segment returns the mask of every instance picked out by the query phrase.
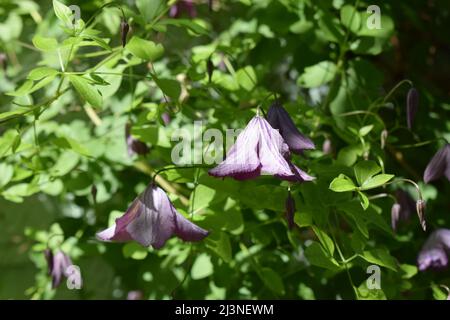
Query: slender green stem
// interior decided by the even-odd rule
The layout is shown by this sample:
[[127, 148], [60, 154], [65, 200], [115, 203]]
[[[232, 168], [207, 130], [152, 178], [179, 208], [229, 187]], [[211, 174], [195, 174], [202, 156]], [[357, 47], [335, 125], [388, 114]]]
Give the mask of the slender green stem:
[[385, 104], [397, 89], [402, 85], [406, 83], [408, 83], [412, 88], [413, 84], [412, 82], [413, 81], [406, 79], [401, 81], [395, 86], [394, 86], [384, 98], [382, 102], [384, 104]]

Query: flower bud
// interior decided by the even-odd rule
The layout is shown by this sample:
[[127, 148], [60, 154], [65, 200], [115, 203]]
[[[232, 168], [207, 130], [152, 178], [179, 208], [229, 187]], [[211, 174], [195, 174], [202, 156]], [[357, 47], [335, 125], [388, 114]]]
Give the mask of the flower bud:
[[121, 35], [122, 46], [125, 47], [127, 40], [127, 35], [129, 31], [129, 24], [124, 20], [122, 20], [120, 25]]
[[422, 199], [418, 199], [416, 203], [416, 208], [420, 223], [423, 230], [426, 231], [425, 211], [425, 203]]
[[288, 228], [291, 229], [295, 226], [294, 217], [296, 209], [295, 205], [295, 201], [291, 195], [291, 193], [289, 190], [288, 195], [288, 196], [285, 203], [285, 209], [286, 209], [285, 213], [285, 217], [287, 221], [288, 225]]
[[418, 111], [419, 97], [418, 91], [414, 88], [412, 88], [408, 91], [407, 96], [407, 125], [409, 129], [411, 129], [417, 112]]
[[6, 74], [7, 68], [7, 57], [5, 53], [0, 53], [0, 67]]
[[212, 61], [211, 62], [211, 58], [208, 58], [207, 63], [208, 82], [211, 83], [213, 71], [214, 71], [214, 65]]

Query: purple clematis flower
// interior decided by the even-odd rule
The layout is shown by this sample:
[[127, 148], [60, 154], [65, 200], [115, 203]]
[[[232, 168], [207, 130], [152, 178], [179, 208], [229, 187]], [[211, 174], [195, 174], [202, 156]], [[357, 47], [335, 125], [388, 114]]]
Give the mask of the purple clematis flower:
[[438, 229], [433, 232], [426, 241], [418, 255], [417, 262], [419, 270], [423, 271], [429, 268], [438, 269], [445, 268], [448, 264], [448, 253], [450, 250], [450, 229]]
[[116, 220], [115, 224], [109, 228], [97, 234], [97, 238], [104, 241], [108, 241], [112, 240], [121, 242], [134, 240], [144, 246], [152, 246], [156, 249], [163, 247], [166, 241], [174, 234], [185, 241], [200, 241], [208, 235], [208, 231], [204, 230], [188, 220], [184, 216], [177, 212], [164, 191], [160, 187], [150, 185], [139, 197], [135, 199], [124, 215]]
[[54, 289], [60, 285], [63, 276], [68, 277], [67, 268], [72, 265], [72, 261], [67, 254], [60, 250], [54, 254], [50, 249], [46, 249], [44, 252], [47, 262], [49, 274], [51, 275], [52, 279], [52, 288]]
[[170, 10], [169, 15], [171, 18], [178, 18], [183, 14], [181, 13], [186, 12], [187, 15], [192, 18], [196, 17], [197, 13], [197, 12], [192, 0], [178, 0], [177, 3], [172, 6]]
[[445, 175], [450, 182], [450, 144], [447, 144], [436, 153], [430, 161], [425, 170], [424, 175], [424, 180], [426, 184], [430, 182], [438, 179]]
[[125, 129], [125, 133], [127, 148], [128, 154], [131, 158], [134, 154], [142, 155], [146, 155], [149, 151], [149, 150], [148, 146], [144, 143], [132, 137], [131, 132], [131, 124], [127, 122]]
[[284, 141], [278, 130], [273, 129], [269, 123], [262, 117], [258, 115], [251, 120], [243, 131], [238, 136], [236, 142], [230, 149], [227, 154], [226, 159], [213, 169], [209, 170], [209, 174], [216, 177], [232, 177], [238, 180], [242, 180], [254, 178], [264, 174], [269, 174], [284, 180], [301, 182], [304, 181], [310, 181], [314, 179], [290, 162], [288, 159], [290, 155], [288, 146]]
[[301, 134], [297, 128], [289, 115], [282, 105], [276, 100], [270, 107], [268, 111], [267, 117], [268, 121], [273, 128], [278, 129], [281, 135], [286, 142], [292, 152], [299, 154], [301, 154], [303, 150], [310, 149], [315, 149], [314, 143], [308, 138]]

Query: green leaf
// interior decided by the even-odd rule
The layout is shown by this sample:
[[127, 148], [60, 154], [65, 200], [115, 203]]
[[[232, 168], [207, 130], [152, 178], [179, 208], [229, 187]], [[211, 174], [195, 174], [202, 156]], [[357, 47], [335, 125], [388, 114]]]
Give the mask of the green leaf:
[[266, 287], [267, 287], [275, 293], [279, 295], [284, 295], [285, 291], [284, 285], [282, 279], [278, 273], [276, 273], [273, 269], [266, 267], [264, 267], [258, 270], [258, 274], [261, 279], [264, 283]]
[[156, 44], [151, 41], [145, 40], [134, 35], [128, 43], [127, 42], [126, 49], [133, 55], [146, 61], [154, 61], [163, 55], [164, 49], [161, 44]]
[[361, 128], [360, 127], [359, 133], [358, 131], [360, 137], [363, 137], [367, 135], [374, 127], [374, 125], [368, 125], [366, 126], [365, 126]]
[[330, 81], [335, 77], [337, 70], [335, 63], [330, 61], [322, 61], [317, 64], [305, 68], [303, 74], [297, 79], [297, 84], [302, 87], [311, 88], [318, 87]]
[[359, 13], [353, 6], [349, 5], [346, 5], [341, 8], [340, 12], [340, 16], [341, 22], [344, 26], [352, 31], [352, 32], [357, 33], [359, 30], [361, 26], [361, 17]]
[[26, 80], [21, 86], [14, 91], [12, 92], [8, 92], [5, 94], [12, 96], [23, 96], [29, 94], [32, 90], [34, 82], [35, 81], [30, 80]]
[[364, 210], [368, 210], [366, 209], [368, 208], [370, 203], [368, 197], [362, 192], [358, 191], [358, 195], [360, 199], [360, 202]]
[[122, 249], [124, 257], [129, 258], [131, 258], [135, 260], [142, 260], [146, 258], [148, 254], [148, 249], [142, 246], [135, 242], [129, 242], [124, 245]]
[[102, 97], [95, 87], [89, 84], [89, 81], [84, 78], [80, 76], [74, 75], [69, 75], [69, 80], [76, 90], [84, 100], [94, 107], [100, 108], [102, 105]]
[[13, 166], [10, 165], [5, 163], [0, 163], [0, 188], [1, 188], [8, 184], [11, 180], [13, 176], [14, 172]]
[[57, 46], [58, 48], [58, 43], [56, 39], [52, 38], [48, 38], [37, 35], [33, 37], [32, 42], [34, 46], [38, 49], [42, 51], [51, 51], [56, 50]]
[[199, 24], [192, 20], [184, 19], [163, 19], [154, 26], [155, 27], [163, 26], [168, 25], [172, 25], [180, 27], [184, 27], [196, 34], [199, 35], [208, 35], [209, 31]]
[[361, 161], [356, 164], [354, 168], [355, 176], [357, 181], [360, 186], [362, 185], [370, 178], [381, 171], [381, 169], [377, 163], [373, 161]]
[[67, 27], [72, 26], [73, 14], [72, 10], [68, 7], [62, 3], [56, 0], [53, 0], [53, 8], [55, 13], [59, 20], [63, 22]]
[[395, 176], [391, 174], [380, 174], [371, 178], [364, 182], [362, 186], [361, 185], [361, 190], [367, 190], [375, 188], [383, 185], [393, 178]]
[[181, 93], [181, 87], [178, 81], [170, 79], [160, 79], [154, 78], [154, 81], [163, 92], [163, 93], [169, 97], [174, 101], [178, 101], [179, 97]]
[[208, 206], [214, 198], [216, 194], [216, 190], [215, 190], [204, 185], [198, 185], [196, 188], [195, 193], [193, 192], [192, 191], [190, 201], [192, 204], [192, 210], [196, 213], [208, 207]]
[[240, 69], [236, 71], [236, 79], [240, 87], [247, 91], [251, 91], [255, 86], [257, 82], [257, 79], [256, 74], [252, 66], [247, 66], [245, 67]]
[[363, 258], [365, 260], [370, 263], [377, 264], [377, 265], [385, 267], [394, 271], [397, 271], [397, 264], [395, 260], [389, 253], [386, 249], [374, 249], [369, 251], [365, 251], [361, 254], [358, 255]]
[[363, 282], [357, 289], [357, 299], [360, 300], [385, 300], [387, 299], [382, 289], [368, 289], [367, 287], [367, 283], [368, 282], [364, 281]]
[[333, 256], [335, 248], [333, 240], [323, 231], [317, 227], [316, 226], [312, 226], [312, 228], [320, 241], [322, 245], [327, 252], [330, 256]]
[[213, 265], [211, 262], [210, 256], [205, 253], [203, 253], [198, 256], [192, 266], [191, 272], [191, 276], [193, 280], [197, 280], [205, 278], [209, 276], [213, 273]]
[[58, 71], [52, 68], [46, 67], [39, 67], [34, 69], [29, 73], [27, 78], [31, 80], [36, 80], [34, 81], [40, 80], [43, 78], [56, 75], [58, 72]]
[[164, 8], [164, 1], [160, 0], [136, 0], [136, 5], [139, 11], [146, 21], [149, 22], [153, 20]]
[[418, 270], [417, 266], [413, 265], [406, 264], [402, 264], [401, 263], [400, 268], [402, 272], [402, 278], [405, 279], [410, 279], [415, 276], [418, 272]]
[[232, 252], [230, 240], [228, 235], [225, 232], [219, 231], [218, 232], [214, 232], [209, 235], [205, 240], [206, 246], [214, 252], [222, 259], [229, 264], [232, 260]]
[[348, 177], [342, 174], [341, 174], [331, 182], [329, 188], [330, 189], [335, 192], [342, 192], [353, 191], [357, 189], [352, 180]]
[[77, 141], [71, 138], [67, 137], [60, 137], [53, 140], [53, 143], [58, 146], [65, 149], [70, 149], [76, 152], [81, 155], [86, 156], [90, 156], [90, 154], [88, 150], [82, 145]]
[[314, 242], [306, 248], [305, 253], [307, 258], [310, 263], [316, 266], [335, 271], [340, 268], [339, 264], [333, 257], [329, 256], [321, 245], [316, 242]]

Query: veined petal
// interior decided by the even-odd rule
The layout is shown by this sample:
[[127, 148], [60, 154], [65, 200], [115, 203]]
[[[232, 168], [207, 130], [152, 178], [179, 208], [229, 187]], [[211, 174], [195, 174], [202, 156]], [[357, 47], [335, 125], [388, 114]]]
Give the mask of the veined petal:
[[256, 177], [260, 175], [261, 165], [258, 155], [258, 151], [259, 133], [257, 116], [251, 120], [243, 131], [238, 136], [235, 143], [228, 152], [225, 160], [221, 162], [218, 166], [208, 171], [210, 175], [218, 177], [224, 177], [228, 176], [240, 180], [248, 179]]
[[431, 234], [427, 240], [419, 253], [417, 261], [419, 269], [422, 271], [428, 268], [445, 268], [448, 264], [448, 258], [447, 254], [450, 249], [450, 229], [437, 229]]
[[209, 233], [209, 232], [201, 228], [190, 221], [183, 216], [174, 209], [175, 213], [175, 234], [180, 238], [185, 241], [199, 241], [205, 238]]
[[424, 175], [424, 180], [426, 184], [430, 182], [438, 179], [444, 174], [446, 174], [450, 158], [450, 149], [448, 144], [440, 149], [433, 157], [430, 161], [425, 170]]
[[302, 134], [300, 132], [295, 125], [289, 114], [279, 102], [275, 101], [271, 106], [268, 111], [267, 118], [272, 127], [279, 130], [281, 135], [284, 139], [292, 152], [299, 154], [301, 154], [303, 150], [310, 149], [315, 149], [314, 143], [308, 138]]
[[286, 144], [278, 131], [272, 128], [268, 122], [264, 118], [257, 116], [259, 125], [260, 134], [261, 138], [259, 142], [258, 154], [262, 165], [261, 170], [262, 172], [274, 175], [278, 177], [291, 177], [295, 175], [289, 165], [288, 161], [283, 157], [282, 152], [286, 150]]

